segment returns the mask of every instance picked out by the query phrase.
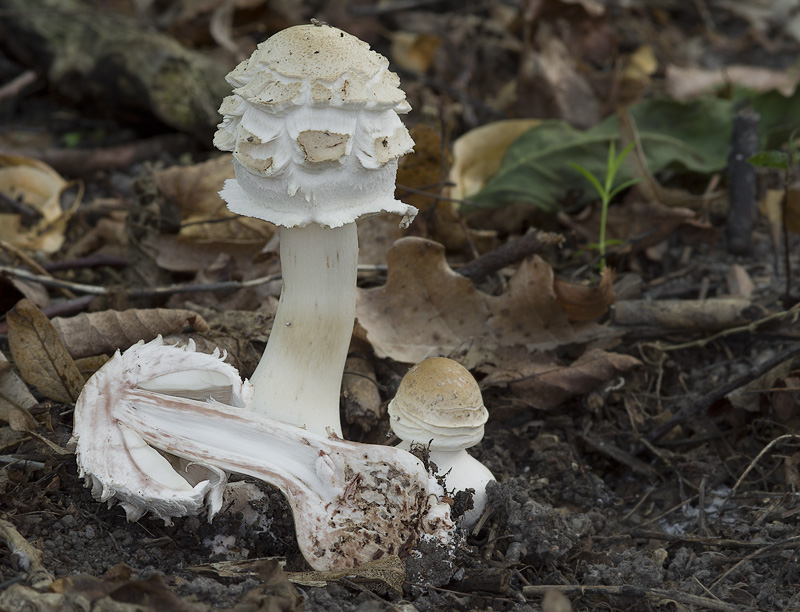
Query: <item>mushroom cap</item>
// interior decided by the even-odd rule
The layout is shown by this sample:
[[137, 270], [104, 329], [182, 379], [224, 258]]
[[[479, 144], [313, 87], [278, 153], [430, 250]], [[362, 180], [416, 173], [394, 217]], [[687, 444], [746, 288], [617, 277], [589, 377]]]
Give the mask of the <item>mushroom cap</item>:
[[299, 25], [282, 30], [260, 44], [250, 58], [240, 63], [226, 78], [237, 94], [266, 108], [279, 109], [288, 105], [302, 105], [311, 103], [323, 106], [349, 106], [383, 110], [393, 109], [402, 114], [411, 110], [400, 87], [399, 77], [388, 69], [389, 60], [371, 49], [367, 43], [337, 28], [325, 25]]
[[479, 442], [483, 436], [484, 425], [488, 418], [488, 412], [483, 403], [480, 387], [468, 370], [458, 363], [448, 358], [435, 357], [427, 359], [411, 368], [402, 381], [395, 396], [388, 406], [392, 428], [403, 441], [415, 441], [423, 444], [432, 440], [431, 450], [447, 450], [455, 448], [467, 448]]
[[396, 74], [389, 70], [386, 58], [369, 48], [368, 44], [341, 30], [329, 26], [305, 25], [284, 29], [259, 45], [250, 58], [239, 64], [226, 78], [234, 89], [232, 95], [225, 98], [219, 112], [225, 117], [213, 139], [216, 147], [233, 153], [237, 179], [227, 181], [221, 195], [233, 212], [263, 219], [288, 227], [316, 223], [336, 228], [362, 216], [390, 212], [403, 215], [406, 226], [417, 212], [415, 208], [394, 199], [395, 180], [398, 158], [412, 150], [413, 141], [398, 115], [411, 110]]

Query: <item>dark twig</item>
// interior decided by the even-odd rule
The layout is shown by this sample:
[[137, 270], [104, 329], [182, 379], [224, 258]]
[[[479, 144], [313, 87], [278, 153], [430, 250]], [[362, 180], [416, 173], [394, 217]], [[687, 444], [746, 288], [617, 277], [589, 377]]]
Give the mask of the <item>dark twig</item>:
[[32, 157], [46, 163], [59, 172], [71, 176], [83, 176], [98, 170], [111, 170], [128, 168], [132, 164], [157, 157], [164, 152], [180, 152], [192, 148], [192, 139], [182, 134], [166, 134], [119, 145], [89, 149], [60, 149], [56, 148], [40, 149], [22, 149], [0, 150], [0, 153], [5, 154]]
[[796, 357], [800, 352], [800, 344], [796, 344], [783, 351], [771, 359], [743, 375], [732, 380], [700, 398], [700, 399], [685, 406], [669, 419], [656, 427], [647, 435], [647, 440], [654, 443], [678, 425], [704, 412], [713, 404], [735, 390], [742, 387], [783, 363]]
[[[44, 314], [49, 318], [64, 316], [69, 316], [83, 311], [97, 296], [93, 295], [86, 295], [63, 301], [41, 309]], [[0, 335], [7, 333], [8, 329], [6, 320], [0, 323]]]
[[728, 170], [730, 202], [726, 226], [728, 241], [728, 251], [735, 254], [749, 253], [752, 249], [752, 229], [756, 214], [756, 168], [746, 160], [758, 152], [759, 140], [759, 133], [758, 129], [759, 115], [751, 109], [743, 109], [734, 116]]
[[[540, 585], [524, 586], [522, 590], [524, 597], [530, 597], [536, 595], [543, 595], [550, 590], [556, 590], [567, 595], [579, 596], [588, 595], [619, 596], [633, 598], [638, 601], [647, 598], [662, 600], [673, 600], [684, 604], [721, 612], [745, 612], [744, 608], [721, 601], [672, 590], [635, 586], [631, 585], [615, 586], [596, 585], [598, 586], [564, 585], [554, 584], [556, 585]], [[751, 607], [750, 612], [755, 612]]]
[[[213, 283], [179, 284], [143, 289], [128, 289], [120, 292], [132, 297], [152, 297], [167, 296], [175, 294], [208, 291], [233, 291], [239, 289], [253, 287], [273, 281], [281, 278], [280, 273], [245, 281], [225, 281]], [[105, 287], [75, 283], [54, 278], [35, 274], [19, 269], [6, 266], [0, 266], [0, 275], [6, 275], [16, 278], [40, 283], [45, 286], [52, 287], [68, 288], [76, 292], [92, 295], [109, 295], [115, 293], [121, 293], [116, 289], [109, 289]]]
[[1, 206], [30, 220], [37, 221], [42, 218], [42, 214], [37, 210], [23, 202], [15, 200], [4, 193], [0, 193], [0, 206]]
[[559, 244], [564, 239], [560, 234], [538, 231], [533, 231], [518, 239], [508, 242], [494, 250], [488, 252], [463, 266], [458, 269], [458, 273], [476, 282], [479, 282], [498, 270], [504, 267], [520, 261], [532, 254], [539, 253], [552, 246]]
[[128, 262], [127, 258], [110, 256], [98, 254], [94, 254], [86, 257], [68, 260], [55, 261], [43, 264], [42, 267], [49, 272], [77, 269], [95, 268], [105, 266], [117, 268], [123, 268], [127, 266]]
[[1, 87], [0, 88], [0, 101], [16, 97], [29, 85], [35, 82], [37, 78], [36, 73], [32, 70], [27, 70], [16, 77]]

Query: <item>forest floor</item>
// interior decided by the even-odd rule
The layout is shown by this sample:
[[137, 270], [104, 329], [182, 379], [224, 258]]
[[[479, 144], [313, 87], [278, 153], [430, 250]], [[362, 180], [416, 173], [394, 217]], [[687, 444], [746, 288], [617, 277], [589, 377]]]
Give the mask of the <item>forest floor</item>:
[[[85, 379], [116, 351], [161, 334], [171, 341], [194, 340], [202, 352], [221, 346], [243, 376], [251, 375], [266, 343], [281, 287], [275, 228], [264, 222], [231, 218], [216, 195], [232, 165], [209, 146], [217, 116], [170, 124], [154, 95], [132, 96], [112, 74], [87, 70], [104, 83], [90, 92], [79, 62], [59, 77], [42, 27], [13, 1], [0, 35], [0, 85], [0, 117], [0, 358], [0, 459], [0, 607], [2, 611], [281, 611], [484, 610], [526, 612], [800, 610], [800, 360], [800, 196], [792, 150], [762, 134], [759, 149], [782, 150], [789, 162], [787, 172], [761, 167], [754, 176], [760, 211], [752, 224], [729, 214], [737, 178], [725, 173], [738, 87], [760, 92], [755, 104], [774, 133], [795, 140], [800, 2], [553, 0], [546, 2], [295, 3], [265, 2], [154, 3], [149, 8], [122, 0], [96, 10], [119, 16], [129, 29], [160, 33], [228, 71], [270, 33], [315, 17], [360, 36], [391, 59], [414, 110], [407, 118], [418, 147], [400, 166], [398, 197], [422, 209], [411, 229], [400, 231], [395, 218], [359, 222], [361, 246], [357, 322], [341, 398], [345, 439], [376, 444], [393, 442], [385, 410], [409, 366], [432, 354], [452, 357], [474, 372], [490, 415], [483, 440], [469, 451], [498, 478], [487, 487], [488, 506], [475, 528], [459, 530], [451, 547], [422, 543], [406, 558], [361, 568], [344, 576], [313, 573], [298, 548], [290, 506], [277, 489], [255, 479], [233, 475], [220, 513], [209, 523], [202, 514], [164, 522], [150, 515], [130, 524], [121, 506], [95, 501], [78, 474], [71, 438], [75, 400]], [[600, 208], [591, 190], [550, 181], [532, 195], [529, 166], [515, 164], [513, 151], [536, 153], [520, 127], [500, 127], [498, 119], [546, 119], [578, 143], [566, 155], [581, 166], [592, 166], [580, 139], [594, 126], [626, 107], [639, 122], [640, 144], [679, 152], [650, 173], [639, 164], [629, 171], [641, 183], [615, 198], [608, 215], [609, 273], [598, 273]], [[715, 120], [727, 126], [719, 147], [691, 140]], [[61, 5], [84, 16], [90, 1]], [[516, 240], [527, 247], [514, 256], [502, 250]], [[679, 114], [705, 94], [697, 115]], [[658, 133], [658, 108], [672, 113]], [[158, 85], [138, 74], [138, 91]], [[67, 380], [68, 368], [77, 367], [79, 382]]]

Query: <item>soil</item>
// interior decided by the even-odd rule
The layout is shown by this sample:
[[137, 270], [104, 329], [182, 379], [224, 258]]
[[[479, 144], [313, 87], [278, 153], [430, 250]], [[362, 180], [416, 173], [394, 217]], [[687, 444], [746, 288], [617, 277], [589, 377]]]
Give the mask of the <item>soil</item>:
[[[452, 548], [423, 543], [404, 561], [405, 577], [398, 585], [385, 568], [328, 580], [311, 571], [297, 549], [290, 507], [279, 493], [263, 482], [236, 477], [222, 510], [210, 523], [202, 516], [175, 519], [168, 525], [150, 516], [129, 524], [121, 507], [96, 502], [78, 477], [73, 454], [59, 454], [31, 435], [0, 428], [0, 516], [42, 557], [33, 563], [25, 548], [0, 547], [0, 611], [50, 610], [135, 611], [165, 610], [298, 611], [452, 611], [556, 612], [604, 610], [649, 611], [719, 610], [724, 612], [800, 610], [798, 429], [800, 401], [797, 367], [787, 356], [782, 374], [761, 380], [764, 364], [798, 346], [797, 321], [708, 339], [711, 334], [682, 334], [655, 328], [626, 333], [613, 349], [639, 358], [644, 365], [550, 411], [536, 411], [504, 388], [492, 387], [483, 397], [491, 417], [483, 441], [469, 451], [498, 477], [487, 488], [489, 504], [479, 524], [472, 531], [460, 527]], [[784, 278], [774, 256], [768, 227], [758, 226], [752, 254], [732, 257], [723, 241], [694, 245], [691, 263], [683, 260], [686, 244], [676, 233], [656, 259], [639, 254], [623, 262], [639, 272], [643, 285], [639, 299], [681, 297], [724, 286], [726, 272], [734, 261], [759, 281], [753, 301], [776, 312], [784, 308]], [[72, 405], [53, 403], [41, 397], [33, 411], [44, 437], [65, 449], [72, 430]], [[88, 186], [99, 195], [126, 190], [143, 169], [135, 165]], [[397, 386], [403, 365], [374, 359], [384, 408]], [[647, 435], [674, 414], [687, 414], [666, 434], [650, 440]], [[792, 269], [800, 270], [800, 238], [791, 236]], [[651, 351], [655, 343], [690, 343], [685, 350]], [[750, 401], [734, 401], [720, 388], [745, 393]], [[354, 426], [344, 437], [365, 438], [364, 431]], [[241, 503], [235, 492], [243, 490], [252, 501]], [[382, 440], [386, 421], [371, 439]], [[3, 335], [0, 348], [8, 356], [8, 343]], [[176, 161], [162, 153], [165, 164]], [[778, 66], [786, 61], [769, 56]]]
[[[789, 483], [796, 472], [791, 442], [769, 447], [768, 442], [791, 431], [791, 422], [776, 422], [773, 407], [741, 411], [719, 402], [655, 446], [632, 455], [645, 439], [631, 424], [641, 421], [639, 411], [653, 406], [646, 380], [656, 372], [645, 367], [620, 391], [602, 391], [603, 401], [582, 397], [552, 414], [519, 414], [502, 422], [489, 420], [484, 440], [472, 453], [496, 474], [499, 482], [488, 485], [489, 511], [474, 531], [461, 530], [454, 550], [423, 546], [406, 560], [406, 582], [398, 593], [383, 582], [353, 577], [318, 586], [291, 585], [265, 557], [285, 560], [284, 572], [308, 571], [296, 547], [290, 509], [280, 494], [262, 482], [242, 480], [234, 484], [262, 490], [261, 500], [223, 510], [210, 524], [202, 517], [176, 518], [171, 526], [149, 517], [128, 524], [121, 508], [97, 503], [77, 476], [74, 456], [55, 456], [35, 440], [3, 442], [21, 460], [0, 472], [0, 499], [4, 513], [26, 540], [43, 553], [42, 562], [66, 594], [49, 606], [36, 591], [24, 586], [28, 577], [22, 559], [8, 550], [0, 550], [2, 602], [8, 610], [36, 609], [149, 610], [168, 609], [305, 610], [566, 610], [541, 597], [560, 588], [576, 610], [799, 610], [796, 521], [800, 500]], [[779, 352], [788, 344], [766, 338], [751, 342], [734, 339], [725, 343], [734, 358], [720, 348], [698, 350], [664, 365], [663, 399], [673, 404], [672, 395], [686, 402], [712, 391], [719, 382], [740, 376], [748, 361], [767, 351]], [[40, 409], [52, 425], [52, 440], [65, 446], [71, 431], [70, 407], [43, 403]], [[490, 410], [504, 401], [501, 393], [485, 397]], [[613, 457], [598, 439], [621, 450]], [[751, 464], [755, 470], [733, 487]], [[797, 391], [786, 394], [797, 408]], [[230, 568], [219, 562], [242, 561]], [[711, 251], [708, 263], [722, 253]], [[591, 585], [582, 593], [576, 585]]]

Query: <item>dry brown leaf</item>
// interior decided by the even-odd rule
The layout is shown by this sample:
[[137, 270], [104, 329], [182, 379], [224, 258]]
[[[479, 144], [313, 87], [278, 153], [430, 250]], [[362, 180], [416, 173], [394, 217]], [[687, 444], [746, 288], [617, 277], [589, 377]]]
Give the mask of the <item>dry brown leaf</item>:
[[177, 612], [198, 612], [204, 609], [184, 602], [174, 594], [160, 575], [153, 575], [144, 580], [127, 580], [121, 577], [102, 578], [79, 574], [58, 579], [51, 586], [50, 590], [61, 597], [56, 607], [46, 609], [69, 609], [67, 601], [75, 601], [78, 595], [93, 609], [114, 610], [130, 610], [135, 609], [150, 612], [165, 610]]
[[0, 154], [0, 194], [11, 200], [25, 205], [41, 215], [41, 221], [29, 228], [23, 228], [19, 214], [0, 214], [0, 238], [16, 246], [29, 250], [38, 250], [48, 253], [55, 253], [64, 243], [64, 231], [71, 212], [62, 211], [60, 200], [61, 194], [68, 184], [53, 168], [38, 160], [31, 158]]
[[387, 555], [377, 560], [357, 567], [343, 570], [297, 572], [287, 572], [286, 575], [291, 582], [298, 584], [308, 584], [316, 586], [331, 581], [335, 581], [345, 578], [358, 583], [385, 585], [395, 592], [402, 593], [402, 588], [406, 578], [404, 562], [396, 555]]
[[51, 323], [72, 357], [79, 358], [102, 354], [110, 354], [119, 349], [125, 349], [141, 340], [149, 341], [160, 335], [167, 335], [180, 332], [187, 325], [202, 333], [208, 332], [210, 326], [200, 315], [190, 310], [156, 308], [158, 309], [134, 309], [123, 311], [115, 311], [111, 310], [92, 313], [84, 313], [68, 318], [54, 318]]
[[506, 150], [511, 143], [523, 133], [542, 122], [538, 119], [511, 119], [490, 123], [469, 131], [456, 140], [453, 145], [453, 154], [454, 160], [449, 175], [449, 180], [452, 184], [449, 195], [456, 199], [467, 199], [481, 190], [485, 184], [498, 170]]
[[[761, 394], [765, 391], [776, 388], [778, 382], [787, 379], [792, 369], [792, 364], [791, 360], [780, 364], [743, 386], [733, 391], [725, 396], [733, 407], [750, 412], [760, 412], [760, 401]], [[773, 352], [767, 351], [757, 358], [754, 368], [774, 357]]]
[[8, 315], [8, 335], [9, 345], [16, 365], [25, 381], [37, 388], [42, 394], [53, 400], [65, 403], [73, 403], [78, 397], [85, 381], [73, 359], [68, 352], [55, 329], [47, 317], [29, 300], [23, 298]]
[[37, 423], [28, 410], [38, 403], [27, 387], [14, 370], [4, 354], [0, 351], [0, 420], [8, 423], [14, 431], [28, 431], [36, 428]]
[[524, 398], [526, 403], [536, 409], [551, 409], [560, 405], [569, 398], [592, 391], [600, 385], [639, 365], [640, 361], [634, 357], [609, 352], [599, 349], [590, 349], [570, 365], [560, 364], [550, 353], [536, 353], [532, 355], [520, 346], [498, 351], [497, 359], [503, 366], [485, 363], [478, 366], [478, 370], [488, 375], [481, 381], [481, 388], [505, 386], [515, 395]]
[[589, 321], [598, 319], [605, 315], [610, 306], [614, 304], [616, 298], [614, 288], [614, 272], [609, 268], [605, 268], [601, 275], [600, 283], [591, 284], [570, 282], [560, 278], [554, 280], [553, 288], [559, 302], [571, 321]]
[[377, 425], [382, 415], [381, 410], [381, 399], [376, 378], [376, 374], [372, 362], [360, 353], [351, 353], [346, 360], [342, 384], [342, 405], [346, 419], [349, 424], [356, 424], [364, 431], [369, 431]]
[[797, 452], [792, 455], [784, 459], [784, 475], [786, 484], [790, 487], [792, 492], [796, 493], [800, 488], [800, 472], [798, 472], [798, 465], [800, 465], [800, 452]]
[[[414, 235], [423, 235], [443, 244], [449, 252], [458, 252], [474, 247], [481, 253], [490, 248], [495, 236], [495, 232], [468, 228], [459, 212], [459, 204], [449, 199], [436, 199], [442, 178], [442, 168], [449, 165], [449, 160], [443, 158], [443, 146], [440, 132], [425, 124], [419, 124], [410, 131], [415, 142], [414, 153], [402, 159], [397, 173], [398, 197], [406, 203], [416, 207], [421, 211], [410, 231]], [[389, 246], [397, 239], [409, 233], [397, 231], [390, 233], [384, 232], [379, 238], [385, 240], [391, 236], [391, 241], [379, 251], [380, 257], [377, 262], [384, 263]], [[372, 232], [361, 231], [363, 222], [359, 222], [360, 252], [363, 244], [375, 252], [376, 240]], [[384, 216], [392, 225], [397, 226], [396, 219]], [[409, 187], [417, 192], [404, 190]]]
[[[275, 230], [274, 226], [265, 221], [231, 213], [227, 208], [225, 203], [218, 195], [226, 179], [234, 177], [232, 155], [222, 155], [211, 160], [190, 166], [175, 166], [164, 170], [156, 171], [154, 175], [159, 191], [178, 206], [183, 222], [179, 237], [185, 240], [206, 240], [265, 243], [273, 234]], [[228, 219], [223, 222], [201, 223], [221, 219]]]
[[627, 105], [634, 103], [650, 83], [650, 77], [658, 70], [658, 63], [652, 45], [642, 45], [635, 50], [633, 54], [629, 57], [621, 76], [617, 103]]
[[733, 264], [726, 273], [725, 278], [729, 294], [736, 297], [751, 298], [756, 288], [755, 284], [745, 268], [738, 264]]
[[586, 76], [580, 69], [568, 46], [554, 31], [554, 25], [549, 22], [541, 22], [538, 27], [534, 36], [534, 44], [526, 46], [521, 56], [519, 66], [517, 94], [518, 100], [516, 113], [520, 116], [531, 116], [539, 118], [558, 117], [579, 128], [583, 129], [598, 124], [601, 117], [601, 105]]
[[569, 343], [586, 341], [607, 334], [606, 329], [594, 324], [570, 324], [553, 291], [553, 272], [549, 265], [537, 257], [523, 262], [509, 281], [508, 290], [498, 297], [479, 292], [470, 280], [454, 272], [447, 263], [442, 245], [428, 240], [412, 237], [398, 240], [388, 254], [388, 273], [386, 285], [380, 288], [360, 291], [357, 309], [357, 317], [377, 355], [408, 363], [415, 363], [433, 355], [447, 355], [469, 343], [479, 347], [525, 345], [531, 348], [548, 349]]
[[387, 33], [391, 40], [391, 46], [390, 55], [392, 62], [402, 69], [418, 73], [425, 73], [432, 64], [436, 52], [442, 41], [439, 35], [401, 31]]

